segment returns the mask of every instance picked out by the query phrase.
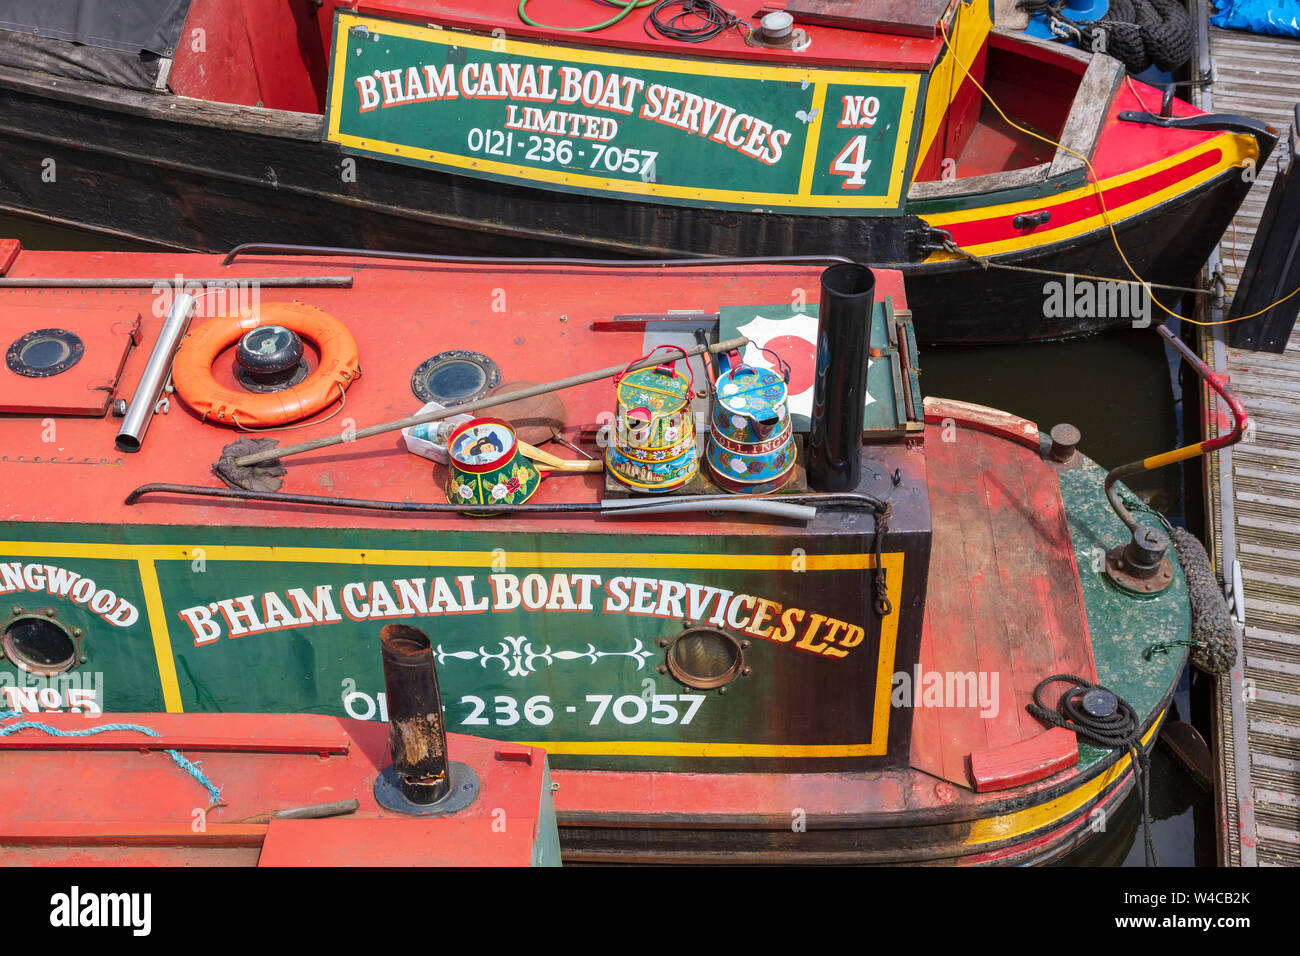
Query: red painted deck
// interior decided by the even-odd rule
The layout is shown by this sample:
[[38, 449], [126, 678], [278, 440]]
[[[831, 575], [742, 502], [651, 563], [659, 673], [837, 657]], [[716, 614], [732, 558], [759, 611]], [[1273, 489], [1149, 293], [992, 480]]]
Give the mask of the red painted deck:
[[[24, 250], [7, 276], [245, 278], [264, 276], [353, 275], [353, 289], [262, 289], [262, 302], [298, 300], [321, 308], [345, 324], [357, 339], [363, 375], [348, 389], [341, 413], [297, 429], [263, 432], [286, 444], [407, 416], [422, 406], [408, 383], [424, 359], [450, 349], [485, 351], [500, 367], [503, 382], [545, 382], [639, 358], [645, 352], [642, 332], [594, 332], [591, 323], [625, 313], [662, 313], [679, 308], [715, 312], [723, 305], [788, 303], [799, 288], [815, 302], [821, 273], [819, 266], [677, 267], [664, 269], [423, 265], [390, 261], [302, 257], [243, 257], [224, 269], [219, 256], [192, 254], [45, 252]], [[10, 491], [4, 519], [21, 522], [98, 522], [128, 526], [171, 524], [223, 526], [253, 524], [283, 527], [541, 529], [538, 519], [467, 519], [459, 515], [405, 515], [152, 496], [131, 507], [122, 503], [129, 491], [148, 482], [165, 482], [223, 487], [210, 470], [224, 446], [245, 434], [234, 427], [205, 422], [172, 395], [170, 413], [154, 417], [139, 453], [125, 455], [113, 446], [121, 419], [52, 416], [49, 431], [43, 414], [0, 416], [0, 479]], [[287, 459], [286, 492], [373, 499], [445, 502], [443, 466], [408, 453], [396, 432]], [[34, 310], [129, 307], [142, 316], [142, 344], [129, 353], [117, 395], [131, 398], [162, 324], [154, 292], [143, 290], [0, 290], [0, 339], [6, 345], [29, 329]], [[545, 527], [576, 531], [620, 529], [672, 534], [772, 533], [772, 521], [686, 516], [603, 519], [590, 515], [544, 517]], [[603, 380], [559, 393], [567, 412], [566, 437], [596, 451], [590, 439], [614, 406], [613, 383]], [[533, 502], [597, 502], [603, 493], [603, 475], [565, 474], [545, 478]], [[876, 294], [903, 303], [901, 273], [879, 271]], [[199, 304], [211, 314], [222, 299], [210, 295]], [[546, 446], [565, 459], [578, 457], [564, 447]], [[0, 363], [0, 377], [18, 378]], [[216, 364], [229, 368], [230, 350]]]
[[[1055, 470], [1024, 444], [981, 431], [959, 427], [944, 441], [944, 425], [930, 423], [925, 434], [933, 531], [929, 594], [920, 655], [922, 705], [913, 710], [912, 767], [972, 788], [971, 755], [1032, 742], [1035, 749], [1053, 741], [1035, 741], [1046, 729], [1024, 709], [1038, 681], [1051, 674], [1065, 672], [1096, 679], [1083, 600]], [[947, 675], [970, 673], [985, 675], [989, 707], [948, 695], [939, 706], [925, 706], [926, 673], [945, 680]], [[1015, 749], [985, 758], [982, 790], [1003, 777], [1023, 779], [1024, 768]], [[1053, 745], [1043, 757], [1043, 768], [1054, 766], [1061, 747]], [[952, 588], [952, 581], [970, 582], [969, 588]], [[991, 675], [999, 675], [995, 693]]]
[[[160, 738], [125, 731], [84, 738], [54, 737], [30, 728], [0, 739], [0, 856], [10, 865], [529, 865], [544, 782], [542, 751], [530, 762], [497, 755], [498, 742], [450, 734], [448, 748], [451, 758], [474, 767], [483, 788], [477, 801], [450, 818], [411, 818], [381, 809], [372, 797], [376, 774], [388, 764], [387, 724], [313, 715], [140, 714], [90, 715], [41, 713], [24, 717], [69, 732], [108, 722], [136, 723], [160, 731]], [[361, 803], [355, 814], [313, 820], [264, 819], [275, 811], [352, 799]], [[209, 807], [209, 794], [162, 751], [179, 747], [222, 792], [223, 807]]]

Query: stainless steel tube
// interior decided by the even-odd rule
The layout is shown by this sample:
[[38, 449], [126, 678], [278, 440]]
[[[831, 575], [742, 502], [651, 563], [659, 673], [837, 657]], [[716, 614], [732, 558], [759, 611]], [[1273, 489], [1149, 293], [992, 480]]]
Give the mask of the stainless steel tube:
[[195, 310], [196, 298], [180, 292], [175, 297], [116, 438], [116, 447], [123, 452], [135, 452], [139, 450], [170, 372], [173, 359]]

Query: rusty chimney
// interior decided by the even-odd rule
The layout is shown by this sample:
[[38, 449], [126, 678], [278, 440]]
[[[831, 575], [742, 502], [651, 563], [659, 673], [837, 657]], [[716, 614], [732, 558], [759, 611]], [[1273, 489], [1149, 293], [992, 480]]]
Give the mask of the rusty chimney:
[[403, 624], [387, 624], [381, 630], [381, 647], [389, 723], [389, 741], [398, 790], [412, 803], [427, 807], [447, 796], [451, 786], [443, 713], [432, 648], [429, 638], [420, 630]]
[[809, 484], [815, 491], [832, 492], [851, 490], [859, 485], [869, 343], [875, 284], [871, 269], [856, 262], [833, 265], [822, 272], [814, 395], [807, 451], [807, 472]]

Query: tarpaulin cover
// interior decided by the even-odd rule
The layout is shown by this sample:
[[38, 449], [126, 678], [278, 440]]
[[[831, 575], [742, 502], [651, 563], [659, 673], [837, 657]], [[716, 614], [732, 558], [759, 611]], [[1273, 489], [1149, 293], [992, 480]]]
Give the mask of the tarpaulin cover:
[[0, 0], [0, 65], [47, 73], [62, 77], [98, 82], [129, 89], [148, 90], [154, 87], [163, 59], [173, 57], [192, 0]]
[[172, 56], [191, 0], [14, 0], [0, 0], [0, 29], [38, 36], [49, 37], [131, 53], [146, 51], [161, 56]]
[[1214, 0], [1219, 12], [1210, 18], [1210, 23], [1221, 28], [1242, 30], [1257, 33], [1300, 38], [1300, 0]]

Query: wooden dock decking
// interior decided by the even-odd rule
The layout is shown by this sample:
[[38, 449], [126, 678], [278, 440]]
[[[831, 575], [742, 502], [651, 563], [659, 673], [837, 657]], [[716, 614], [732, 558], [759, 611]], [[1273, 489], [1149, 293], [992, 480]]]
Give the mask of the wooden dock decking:
[[[1207, 535], [1219, 574], [1230, 584], [1238, 564], [1244, 596], [1244, 627], [1238, 627], [1238, 663], [1230, 679], [1221, 679], [1215, 705], [1219, 863], [1231, 866], [1300, 865], [1300, 330], [1293, 333], [1284, 354], [1254, 352], [1226, 346], [1223, 326], [1202, 329], [1202, 353], [1219, 372], [1226, 372], [1254, 422], [1246, 441], [1207, 460]], [[1217, 77], [1211, 89], [1202, 90], [1202, 109], [1254, 116], [1285, 131], [1291, 126], [1293, 105], [1300, 100], [1300, 41], [1203, 27], [1200, 51], [1203, 74], [1212, 56]], [[1276, 154], [1265, 166], [1209, 268], [1222, 270], [1228, 296], [1222, 308], [1205, 309], [1205, 318], [1223, 319], [1245, 262], [1276, 170]], [[1206, 397], [1210, 426], [1227, 424], [1212, 391]], [[1284, 137], [1277, 150], [1286, 153]]]

